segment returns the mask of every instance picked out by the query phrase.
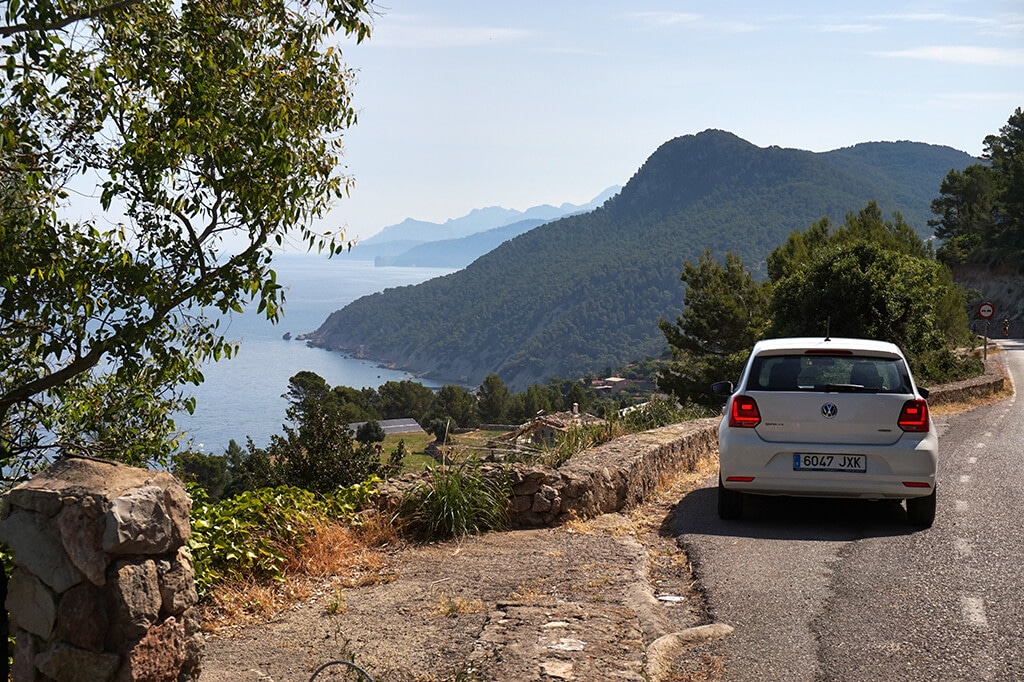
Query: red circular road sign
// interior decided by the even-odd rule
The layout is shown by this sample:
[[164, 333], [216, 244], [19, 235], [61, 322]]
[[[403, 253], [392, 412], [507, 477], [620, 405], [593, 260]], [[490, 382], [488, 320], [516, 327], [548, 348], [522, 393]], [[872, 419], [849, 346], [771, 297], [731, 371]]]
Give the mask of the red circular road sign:
[[988, 302], [984, 302], [979, 305], [977, 310], [980, 317], [987, 320], [993, 317], [995, 313], [995, 309], [992, 303]]

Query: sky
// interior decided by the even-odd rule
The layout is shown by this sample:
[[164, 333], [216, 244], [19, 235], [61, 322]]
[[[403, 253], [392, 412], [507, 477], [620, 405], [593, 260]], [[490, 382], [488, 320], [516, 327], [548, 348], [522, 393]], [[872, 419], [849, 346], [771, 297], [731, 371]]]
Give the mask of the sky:
[[358, 74], [353, 94], [359, 122], [344, 134], [346, 172], [356, 180], [351, 196], [339, 202], [327, 218], [328, 227], [345, 227], [347, 237], [364, 239], [408, 217], [438, 223], [491, 205], [521, 210], [540, 204], [586, 203], [611, 185], [624, 185], [664, 141], [714, 128], [729, 131], [758, 146], [827, 151], [863, 142], [908, 140], [948, 146], [980, 156], [986, 135], [997, 134], [1017, 107], [1024, 107], [1024, 0], [868, 0], [824, 2], [817, 0], [610, 1], [606, 0], [383, 0], [378, 5], [371, 38], [361, 44], [340, 40], [345, 60]]

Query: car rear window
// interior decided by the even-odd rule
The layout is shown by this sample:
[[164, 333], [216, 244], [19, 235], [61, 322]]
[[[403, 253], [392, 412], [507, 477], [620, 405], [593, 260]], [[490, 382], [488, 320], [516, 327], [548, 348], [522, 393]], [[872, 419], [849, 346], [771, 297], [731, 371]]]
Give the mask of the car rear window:
[[794, 355], [760, 356], [755, 358], [751, 368], [751, 376], [748, 382], [748, 390], [783, 391], [846, 391], [890, 393], [910, 393], [910, 378], [904, 362], [900, 359], [850, 355]]

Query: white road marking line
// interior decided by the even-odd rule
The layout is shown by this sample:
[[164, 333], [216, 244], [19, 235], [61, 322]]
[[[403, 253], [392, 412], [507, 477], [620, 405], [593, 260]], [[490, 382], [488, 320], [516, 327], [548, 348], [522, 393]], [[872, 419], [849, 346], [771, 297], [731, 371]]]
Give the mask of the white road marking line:
[[961, 598], [961, 606], [964, 617], [968, 624], [980, 628], [988, 628], [988, 621], [985, 612], [983, 599], [964, 595]]

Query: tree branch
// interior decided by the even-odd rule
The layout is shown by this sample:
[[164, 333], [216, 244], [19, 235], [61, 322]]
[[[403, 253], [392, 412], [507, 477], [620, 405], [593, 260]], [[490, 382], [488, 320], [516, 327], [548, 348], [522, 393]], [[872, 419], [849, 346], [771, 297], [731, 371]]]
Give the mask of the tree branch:
[[110, 3], [69, 15], [61, 19], [52, 21], [36, 21], [0, 27], [0, 37], [8, 37], [22, 33], [56, 31], [77, 22], [98, 17], [106, 12], [126, 8], [139, 3], [144, 0], [116, 0]]

